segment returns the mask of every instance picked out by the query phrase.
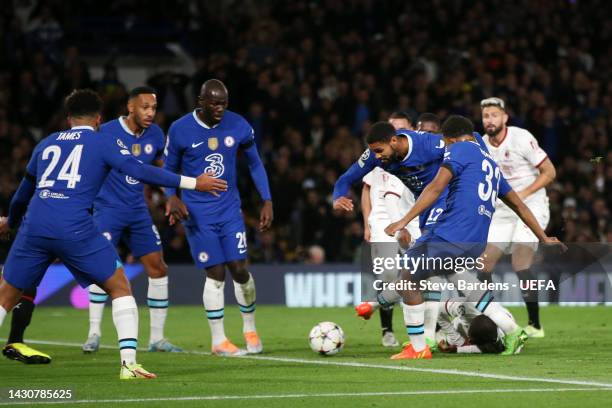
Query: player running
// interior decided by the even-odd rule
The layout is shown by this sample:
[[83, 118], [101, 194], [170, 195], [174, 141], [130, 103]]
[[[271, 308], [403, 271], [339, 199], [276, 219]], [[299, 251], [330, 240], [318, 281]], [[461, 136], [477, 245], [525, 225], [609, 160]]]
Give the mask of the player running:
[[[388, 226], [385, 231], [390, 237], [403, 228], [414, 218], [429, 208], [445, 190], [449, 190], [446, 210], [428, 233], [423, 235], [408, 252], [410, 257], [440, 258], [477, 257], [481, 255], [486, 245], [489, 227], [498, 195], [528, 226], [541, 242], [560, 243], [557, 239], [546, 235], [531, 212], [503, 178], [494, 160], [475, 140], [473, 133], [473, 124], [466, 118], [454, 114], [444, 122], [442, 129], [447, 145], [444, 160], [434, 180], [425, 187], [412, 209], [399, 221]], [[406, 312], [404, 316], [410, 342], [401, 352], [390, 358], [394, 359], [414, 359], [431, 358], [431, 352], [425, 341], [423, 303], [420, 292], [407, 288], [401, 292]], [[500, 305], [492, 301], [491, 291], [472, 290], [467, 296], [469, 301], [475, 304], [476, 309], [490, 318], [504, 331], [504, 354], [514, 354], [520, 351], [526, 338], [526, 333], [505, 315]], [[423, 269], [418, 271], [403, 270], [401, 278], [405, 281], [418, 282], [433, 273], [448, 272]]]
[[188, 175], [206, 172], [216, 179], [227, 181], [228, 191], [219, 194], [186, 192], [179, 199], [174, 189], [165, 189], [168, 196], [167, 211], [171, 223], [183, 219], [192, 256], [197, 267], [202, 268], [206, 271], [203, 300], [212, 336], [212, 354], [224, 356], [238, 356], [246, 353], [227, 339], [224, 329], [224, 302], [225, 268], [229, 269], [234, 282], [234, 291], [243, 319], [243, 333], [248, 353], [262, 353], [263, 347], [255, 326], [255, 308], [256, 292], [253, 278], [246, 268], [247, 240], [239, 193], [236, 183], [236, 160], [239, 151], [243, 152], [249, 164], [251, 176], [264, 203], [260, 215], [260, 231], [268, 229], [272, 222], [273, 214], [271, 196], [266, 172], [257, 151], [253, 129], [243, 117], [226, 109], [228, 104], [228, 91], [220, 80], [210, 79], [201, 86], [197, 109], [174, 122], [170, 127], [167, 144], [165, 168]]
[[[420, 236], [419, 223], [415, 220], [404, 229], [399, 232], [397, 238], [388, 236], [383, 230], [391, 223], [398, 220], [409, 210], [414, 203], [414, 196], [403, 184], [398, 178], [380, 168], [378, 166], [363, 178], [364, 185], [362, 191], [362, 211], [364, 220], [365, 240], [370, 242], [370, 249], [372, 258], [381, 257], [392, 257], [400, 251], [400, 245], [406, 249]], [[392, 303], [387, 308], [380, 308], [380, 316], [382, 332], [382, 345], [386, 347], [394, 347], [399, 345], [393, 332], [392, 323]], [[370, 302], [358, 306], [357, 311], [360, 316], [369, 318], [375, 309], [379, 307], [379, 302]], [[384, 282], [391, 282], [397, 279], [398, 270], [390, 271], [381, 277]], [[371, 309], [366, 313], [363, 309]]]
[[71, 129], [51, 134], [37, 145], [27, 166], [25, 176], [11, 202], [8, 219], [0, 224], [0, 236], [7, 237], [10, 230], [22, 222], [3, 269], [3, 275], [0, 284], [0, 326], [8, 312], [15, 306], [25, 288], [37, 287], [50, 264], [58, 257], [65, 264], [82, 288], [96, 282], [112, 297], [113, 319], [118, 334], [121, 362], [120, 379], [151, 379], [157, 377], [136, 362], [138, 323], [137, 307], [121, 263], [115, 249], [98, 230], [89, 211], [100, 188], [111, 169], [116, 169], [146, 183], [206, 191], [225, 191], [226, 184], [205, 175], [196, 178], [180, 176], [139, 162], [134, 158], [121, 140], [95, 130], [100, 125], [102, 101], [96, 93], [90, 90], [76, 90], [67, 97], [65, 103]]
[[[139, 258], [148, 277], [147, 303], [149, 307], [150, 319], [150, 330], [149, 351], [178, 352], [183, 351], [164, 338], [164, 328], [169, 306], [167, 266], [164, 261], [159, 233], [150, 216], [144, 197], [144, 185], [137, 180], [116, 170], [111, 170], [94, 203], [94, 219], [100, 231], [116, 247], [122, 239], [127, 245], [134, 257]], [[134, 157], [145, 164], [153, 164], [159, 167], [163, 165], [162, 157], [165, 144], [165, 139], [162, 129], [153, 122], [157, 107], [156, 91], [149, 87], [137, 87], [130, 92], [127, 105], [128, 115], [102, 124], [101, 131], [106, 132], [121, 140]], [[82, 348], [85, 353], [97, 352], [101, 337], [101, 322], [105, 305], [108, 295], [98, 285], [90, 285], [89, 290], [89, 332], [87, 340]]]
[[[503, 99], [493, 97], [481, 100], [482, 121], [486, 134], [483, 138], [491, 155], [498, 165], [505, 178], [536, 217], [543, 230], [547, 227], [550, 216], [548, 199], [545, 188], [556, 178], [555, 167], [542, 149], [533, 135], [527, 130], [512, 126], [507, 126], [508, 117]], [[530, 270], [538, 244], [538, 239], [528, 227], [503, 203], [498, 203], [489, 232], [485, 266], [483, 278], [490, 280], [490, 275], [502, 255], [512, 253], [512, 268], [517, 274], [520, 280], [536, 280], [536, 275]], [[540, 323], [537, 290], [523, 290], [522, 294], [528, 311], [528, 326], [524, 328], [530, 337], [544, 338], [544, 330]]]

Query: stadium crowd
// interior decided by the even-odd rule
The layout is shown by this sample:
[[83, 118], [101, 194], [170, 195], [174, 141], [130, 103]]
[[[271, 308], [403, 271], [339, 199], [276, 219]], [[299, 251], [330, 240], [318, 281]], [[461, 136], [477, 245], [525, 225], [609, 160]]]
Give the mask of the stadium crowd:
[[[156, 120], [165, 130], [175, 119], [193, 108], [197, 91], [205, 78], [219, 78], [228, 85], [231, 109], [244, 115], [255, 129], [257, 143], [270, 179], [275, 211], [274, 229], [263, 233], [256, 232], [259, 199], [245, 166], [239, 179], [248, 228], [251, 262], [351, 261], [363, 239], [361, 213], [337, 215], [331, 210], [331, 194], [335, 180], [364, 151], [363, 132], [374, 121], [386, 119], [393, 111], [405, 111], [414, 118], [424, 112], [433, 112], [443, 119], [454, 112], [470, 117], [481, 129], [479, 100], [495, 95], [506, 100], [512, 124], [532, 131], [557, 168], [557, 179], [548, 190], [551, 209], [550, 234], [569, 242], [612, 242], [612, 154], [608, 142], [612, 129], [612, 47], [612, 19], [604, 12], [606, 1], [486, 1], [418, 2], [360, 0], [223, 2], [188, 1], [154, 2], [135, 0], [110, 3], [106, 20], [114, 29], [96, 31], [96, 43], [82, 41], [79, 32], [89, 16], [106, 14], [96, 2], [16, 2], [0, 11], [0, 214], [5, 215], [35, 143], [50, 132], [66, 127], [61, 100], [74, 88], [90, 87], [100, 92], [106, 104], [105, 120], [113, 119], [124, 110], [127, 91], [117, 68], [122, 59], [110, 53], [102, 76], [94, 79], [87, 61], [92, 56], [104, 55], [109, 34], [116, 44], [132, 45], [145, 26], [157, 37], [180, 43], [195, 59], [196, 73], [187, 77], [178, 66], [175, 72], [157, 72], [142, 81], [158, 89], [159, 108]], [[163, 238], [167, 262], [191, 262], [182, 226], [170, 227], [164, 216], [164, 196], [158, 189], [148, 191], [154, 216]], [[165, 47], [162, 43], [145, 50], [153, 55]], [[354, 197], [358, 203], [360, 185], [355, 187]]]

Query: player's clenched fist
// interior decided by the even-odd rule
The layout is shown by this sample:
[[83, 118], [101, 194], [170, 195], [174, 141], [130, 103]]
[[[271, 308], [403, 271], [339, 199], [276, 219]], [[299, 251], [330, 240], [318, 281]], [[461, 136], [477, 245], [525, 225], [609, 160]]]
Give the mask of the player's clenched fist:
[[207, 172], [209, 173], [204, 173], [197, 177], [196, 182], [196, 190], [204, 192], [208, 192], [213, 195], [219, 197], [218, 192], [222, 192], [227, 191], [227, 181], [220, 179], [212, 177], [213, 172]]

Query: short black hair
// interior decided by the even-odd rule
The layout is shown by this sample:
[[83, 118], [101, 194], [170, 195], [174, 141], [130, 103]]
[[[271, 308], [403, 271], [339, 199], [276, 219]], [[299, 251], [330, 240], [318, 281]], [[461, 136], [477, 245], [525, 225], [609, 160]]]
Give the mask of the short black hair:
[[467, 118], [463, 116], [459, 115], [451, 115], [446, 119], [442, 125], [441, 130], [444, 137], [450, 138], [454, 138], [465, 135], [472, 135], [474, 130], [474, 126], [472, 122]]
[[94, 116], [101, 112], [103, 104], [102, 100], [96, 92], [90, 89], [75, 89], [65, 99], [64, 103], [67, 115], [73, 117]]
[[417, 120], [417, 123], [422, 122], [430, 122], [435, 123], [439, 128], [441, 125], [441, 120], [438, 115], [435, 114], [430, 112], [425, 112], [420, 115]]
[[411, 116], [407, 113], [403, 111], [394, 111], [389, 117], [389, 119], [402, 119], [407, 120], [410, 125], [412, 126], [413, 124], [413, 120]]
[[157, 93], [155, 89], [149, 86], [140, 86], [135, 88], [134, 88], [130, 91], [129, 95], [129, 99], [132, 99], [142, 94], [155, 94]]
[[484, 315], [479, 315], [472, 320], [468, 330], [468, 336], [471, 343], [476, 345], [484, 353], [500, 353], [505, 350], [502, 341], [498, 337], [498, 329], [496, 324], [488, 317]]
[[370, 127], [366, 136], [366, 140], [367, 144], [379, 142], [383, 142], [387, 143], [390, 141], [391, 137], [395, 135], [396, 131], [394, 127], [388, 122], [381, 121], [377, 122]]

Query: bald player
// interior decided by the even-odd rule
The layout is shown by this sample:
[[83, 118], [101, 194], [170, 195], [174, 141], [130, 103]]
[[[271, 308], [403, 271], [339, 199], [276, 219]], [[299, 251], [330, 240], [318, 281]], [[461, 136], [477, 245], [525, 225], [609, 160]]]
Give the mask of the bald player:
[[439, 134], [441, 127], [441, 121], [439, 117], [435, 114], [428, 112], [420, 114], [417, 120], [417, 130], [432, 133]]
[[248, 162], [251, 176], [263, 201], [260, 217], [259, 230], [264, 231], [270, 227], [273, 219], [273, 210], [268, 179], [256, 147], [253, 129], [243, 117], [227, 109], [228, 103], [228, 90], [220, 80], [210, 79], [202, 85], [198, 99], [198, 108], [174, 122], [170, 127], [165, 154], [165, 168], [171, 171], [192, 174], [208, 173], [212, 177], [227, 181], [228, 187], [227, 191], [211, 194], [188, 194], [183, 192], [180, 198], [175, 189], [166, 189], [168, 200], [166, 212], [172, 223], [181, 220], [184, 224], [192, 256], [197, 267], [205, 270], [206, 278], [203, 293], [203, 300], [212, 336], [212, 353], [221, 356], [239, 356], [246, 353], [227, 339], [224, 330], [224, 296], [225, 272], [228, 268], [233, 280], [235, 296], [243, 319], [243, 330], [247, 353], [262, 353], [263, 347], [255, 326], [255, 286], [253, 278], [246, 268], [247, 250], [246, 232], [237, 185], [236, 162], [239, 150]]

